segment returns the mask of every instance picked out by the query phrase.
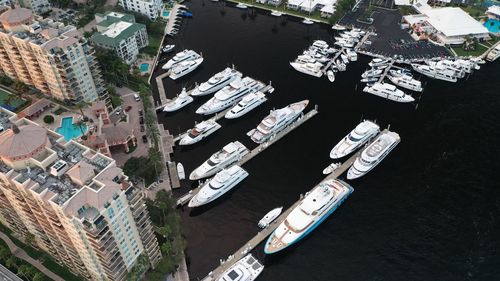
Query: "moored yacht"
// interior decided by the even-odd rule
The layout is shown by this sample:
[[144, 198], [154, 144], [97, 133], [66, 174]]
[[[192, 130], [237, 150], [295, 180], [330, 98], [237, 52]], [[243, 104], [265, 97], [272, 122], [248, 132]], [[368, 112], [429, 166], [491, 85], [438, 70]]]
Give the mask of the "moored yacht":
[[372, 138], [378, 134], [380, 130], [379, 126], [375, 123], [368, 120], [364, 120], [359, 124], [332, 149], [330, 153], [330, 158], [335, 159], [341, 158], [351, 153], [363, 145]]
[[296, 62], [290, 62], [290, 65], [296, 70], [305, 74], [320, 78], [323, 74], [322, 70], [323, 64], [319, 62], [310, 62], [306, 63]]
[[269, 115], [265, 117], [257, 127], [257, 128], [249, 132], [248, 134], [254, 142], [258, 143], [262, 143], [266, 141], [271, 137], [280, 131], [295, 120], [303, 111], [310, 101], [304, 100], [289, 105], [283, 108], [271, 111]]
[[379, 69], [368, 69], [370, 70], [366, 70], [361, 76], [363, 78], [367, 78], [380, 77], [382, 74], [383, 70]]
[[488, 61], [494, 61], [500, 57], [500, 45], [498, 45], [487, 54], [486, 59]]
[[259, 91], [257, 92], [250, 93], [245, 96], [232, 108], [228, 111], [226, 112], [225, 117], [225, 118], [230, 119], [234, 119], [242, 116], [255, 108], [266, 101], [267, 99], [264, 93], [263, 93]]
[[384, 131], [367, 147], [361, 152], [361, 154], [355, 161], [348, 171], [347, 176], [348, 179], [353, 179], [358, 178], [366, 174], [376, 166], [386, 157], [389, 152], [393, 150], [396, 145], [400, 142], [400, 137], [397, 133], [389, 131]]
[[387, 66], [389, 64], [389, 60], [388, 59], [374, 58], [369, 64], [370, 67], [385, 66]]
[[229, 67], [217, 73], [211, 77], [210, 77], [208, 81], [202, 83], [193, 90], [192, 96], [201, 96], [210, 94], [216, 92], [226, 86], [237, 78], [241, 78], [242, 74], [238, 71]]
[[193, 98], [187, 94], [186, 90], [187, 89], [183, 88], [181, 94], [179, 94], [176, 98], [171, 101], [166, 103], [165, 107], [163, 109], [164, 112], [173, 112], [193, 102]]
[[226, 167], [239, 160], [244, 156], [250, 152], [242, 143], [238, 141], [234, 141], [226, 145], [220, 150], [213, 154], [201, 165], [194, 170], [192, 172], [189, 176], [189, 180], [196, 180], [208, 177], [213, 175], [221, 170]]
[[187, 134], [180, 140], [179, 144], [182, 145], [188, 145], [196, 143], [200, 141], [219, 129], [221, 128], [221, 125], [216, 122], [212, 120], [206, 120], [204, 121], [199, 123], [195, 125], [195, 127], [189, 130]]
[[266, 86], [262, 83], [249, 77], [244, 77], [242, 80], [238, 79], [233, 81], [227, 86], [218, 91], [213, 97], [197, 109], [196, 112], [198, 114], [202, 114], [206, 115], [218, 112], [223, 110], [233, 105], [241, 100], [247, 94], [256, 92]]
[[260, 274], [263, 271], [264, 267], [260, 262], [251, 255], [253, 254], [249, 254], [238, 261], [225, 271], [222, 274], [216, 281], [254, 281]]
[[248, 173], [244, 169], [237, 165], [230, 166], [231, 167], [224, 169], [216, 174], [214, 177], [204, 184], [203, 184], [198, 193], [195, 194], [191, 199], [188, 205], [190, 207], [196, 207], [204, 205], [209, 203], [220, 197], [231, 189], [248, 176]]
[[353, 50], [347, 50], [347, 54], [350, 61], [357, 61], [358, 57], [357, 53]]
[[343, 181], [330, 179], [322, 182], [312, 189], [290, 213], [282, 223], [278, 226], [265, 243], [264, 252], [267, 254], [272, 254], [280, 251], [299, 241], [312, 231], [319, 225], [340, 206], [345, 199], [353, 192], [353, 188]]
[[279, 207], [270, 211], [259, 221], [258, 226], [261, 228], [265, 228], [272, 222], [280, 215], [283, 208], [284, 207]]
[[419, 92], [422, 92], [423, 88], [422, 89], [421, 81], [415, 79], [410, 75], [393, 76], [389, 75], [388, 77], [391, 82], [398, 86], [411, 90]]
[[192, 59], [181, 62], [172, 67], [171, 72], [169, 76], [171, 79], [175, 80], [191, 72], [200, 66], [204, 59], [200, 56]]
[[413, 102], [414, 98], [411, 96], [406, 94], [393, 85], [388, 83], [381, 83], [377, 82], [370, 86], [368, 85], [364, 87], [363, 91], [374, 95], [388, 99], [393, 101], [405, 103]]
[[162, 67], [162, 69], [167, 70], [171, 68], [177, 64], [181, 63], [183, 61], [192, 59], [199, 56], [197, 53], [192, 50], [187, 50], [187, 49], [178, 53], [171, 59], [165, 64]]
[[412, 64], [412, 68], [417, 72], [432, 78], [438, 79], [450, 82], [455, 82], [457, 81], [457, 77], [455, 73], [455, 72], [445, 69], [438, 69], [434, 67], [428, 65]]

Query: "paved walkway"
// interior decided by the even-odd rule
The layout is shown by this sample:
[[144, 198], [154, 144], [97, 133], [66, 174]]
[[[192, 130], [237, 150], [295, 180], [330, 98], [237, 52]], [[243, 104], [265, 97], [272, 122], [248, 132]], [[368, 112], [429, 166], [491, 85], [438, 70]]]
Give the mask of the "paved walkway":
[[0, 239], [4, 240], [13, 255], [29, 263], [51, 279], [55, 281], [64, 281], [64, 279], [48, 269], [41, 263], [39, 261], [32, 258], [22, 249], [16, 246], [13, 242], [8, 236], [1, 232], [0, 233]]

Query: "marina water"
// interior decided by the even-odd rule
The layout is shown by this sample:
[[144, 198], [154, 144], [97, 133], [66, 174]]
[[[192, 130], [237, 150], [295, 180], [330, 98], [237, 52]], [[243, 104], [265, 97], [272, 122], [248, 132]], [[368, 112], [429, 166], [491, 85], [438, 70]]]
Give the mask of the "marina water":
[[[188, 245], [186, 253], [191, 280], [201, 279], [260, 230], [256, 224], [269, 210], [282, 205], [286, 208], [323, 179], [322, 170], [330, 163], [329, 150], [362, 119], [376, 120], [381, 127], [388, 127], [400, 134], [402, 141], [394, 151], [377, 167], [361, 179], [349, 182], [356, 190], [337, 211], [300, 243], [276, 255], [265, 256], [261, 244], [253, 252], [266, 266], [259, 280], [491, 280], [500, 280], [500, 186], [498, 182], [500, 132], [499, 62], [486, 64], [467, 79], [454, 83], [421, 79], [427, 85], [417, 105], [394, 103], [361, 91], [360, 74], [366, 69], [369, 58], [362, 56], [332, 83], [325, 78], [317, 79], [294, 71], [288, 64], [314, 40], [319, 38], [333, 44], [330, 27], [316, 24], [307, 27], [298, 20], [273, 17], [267, 12], [242, 10], [209, 1], [185, 2], [195, 17], [184, 21], [178, 35], [167, 43], [177, 45], [176, 52], [188, 47], [203, 54], [205, 61], [197, 71], [175, 82], [168, 78], [164, 79], [167, 95], [170, 99], [180, 92], [182, 87], [205, 81], [213, 74], [232, 64], [242, 73], [267, 83], [271, 80], [277, 91], [268, 95], [269, 101], [239, 119], [219, 121], [224, 127], [200, 143], [191, 146], [175, 148], [174, 160], [182, 162], [188, 174], [216, 151], [231, 141], [239, 140], [252, 150], [255, 146], [246, 135], [269, 111], [303, 99], [310, 99], [309, 111], [316, 103], [320, 113], [243, 166], [251, 174], [229, 193], [208, 206], [193, 210], [182, 208], [183, 229]], [[201, 97], [177, 113], [159, 113], [159, 120], [175, 135], [204, 119], [193, 112], [209, 97]], [[177, 197], [197, 185], [184, 180], [182, 189], [174, 192]]]

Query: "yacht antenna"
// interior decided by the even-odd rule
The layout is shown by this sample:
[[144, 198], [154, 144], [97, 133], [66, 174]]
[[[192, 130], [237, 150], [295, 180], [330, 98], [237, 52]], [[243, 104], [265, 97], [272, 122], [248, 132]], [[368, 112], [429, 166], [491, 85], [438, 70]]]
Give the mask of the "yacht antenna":
[[391, 129], [390, 128], [390, 124], [388, 124], [387, 130]]

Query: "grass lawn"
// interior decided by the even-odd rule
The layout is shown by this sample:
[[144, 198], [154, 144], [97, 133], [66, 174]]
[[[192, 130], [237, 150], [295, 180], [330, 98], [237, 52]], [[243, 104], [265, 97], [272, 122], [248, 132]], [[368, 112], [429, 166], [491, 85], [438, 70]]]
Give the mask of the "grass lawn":
[[466, 12], [471, 16], [475, 18], [482, 16], [483, 16], [486, 9], [485, 7], [477, 6], [471, 6], [471, 5], [469, 6], [463, 7], [459, 7], [462, 9]]
[[[32, 266], [32, 265], [25, 261], [19, 258], [17, 260], [17, 266], [25, 265]], [[9, 249], [7, 245], [4, 240], [0, 239], [0, 246], [6, 248], [4, 249]], [[44, 281], [50, 281], [53, 280], [44, 275]], [[14, 268], [8, 268], [14, 273], [16, 273], [16, 269]], [[38, 271], [39, 270], [35, 268], [36, 271], [41, 273], [43, 274], [42, 272]], [[7, 266], [3, 264], [6, 268]], [[4, 280], [3, 278], [2, 280]], [[5, 280], [7, 280], [6, 278]]]
[[0, 88], [0, 106], [15, 112], [15, 111], [20, 108], [24, 106], [23, 105], [27, 103], [27, 101], [19, 98], [17, 97], [11, 97], [9, 101], [9, 97], [11, 94]]
[[462, 47], [463, 46], [453, 47], [452, 48], [458, 56], [479, 56], [483, 54], [488, 48], [485, 47], [480, 44], [479, 43], [475, 51], [464, 51]]
[[60, 107], [54, 111], [55, 116], [56, 115], [60, 115], [67, 110], [63, 109], [65, 108]]

